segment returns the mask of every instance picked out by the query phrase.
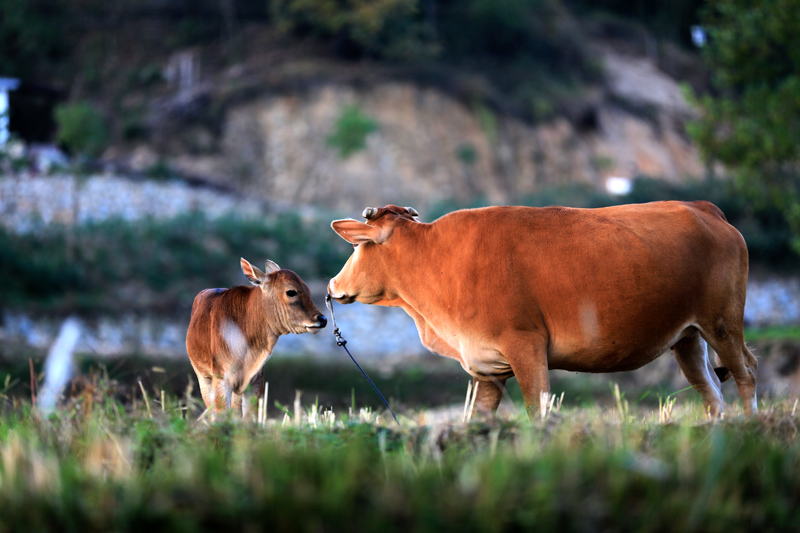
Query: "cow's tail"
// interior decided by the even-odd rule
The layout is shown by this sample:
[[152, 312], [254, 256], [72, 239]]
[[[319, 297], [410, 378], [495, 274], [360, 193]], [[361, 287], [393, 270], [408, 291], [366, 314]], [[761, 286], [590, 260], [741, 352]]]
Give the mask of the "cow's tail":
[[715, 373], [721, 382], [727, 381], [732, 375], [730, 371], [725, 367], [717, 367], [713, 369]]

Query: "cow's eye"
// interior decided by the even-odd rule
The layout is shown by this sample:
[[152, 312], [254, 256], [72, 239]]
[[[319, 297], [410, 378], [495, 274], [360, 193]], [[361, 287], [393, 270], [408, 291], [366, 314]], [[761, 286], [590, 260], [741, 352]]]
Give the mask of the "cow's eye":
[[297, 292], [294, 290], [289, 290], [285, 292], [288, 297], [293, 297], [297, 296]]

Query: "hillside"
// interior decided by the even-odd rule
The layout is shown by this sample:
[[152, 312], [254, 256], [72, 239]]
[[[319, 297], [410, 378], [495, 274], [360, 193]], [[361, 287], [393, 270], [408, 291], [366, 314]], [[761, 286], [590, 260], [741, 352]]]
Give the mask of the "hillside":
[[441, 201], [484, 198], [493, 203], [511, 203], [546, 187], [579, 182], [602, 187], [608, 177], [654, 176], [676, 183], [705, 175], [700, 157], [685, 133], [685, 123], [693, 117], [678, 81], [660, 69], [657, 61], [630, 48], [599, 39], [590, 43], [603, 70], [597, 81], [558, 95], [560, 109], [552, 109], [550, 100], [541, 100], [544, 116], [534, 119], [519, 110], [485, 77], [452, 70], [432, 81], [419, 78], [419, 72], [370, 62], [350, 63], [332, 59], [270, 60], [258, 55], [223, 71], [206, 73], [205, 81], [143, 102], [147, 138], [117, 141], [104, 155], [105, 159], [140, 172], [166, 166], [185, 175], [198, 176], [259, 198], [361, 211], [364, 205], [393, 203], [418, 205], [424, 209]]
[[[366, 12], [358, 2], [326, 12], [325, 2], [199, 2], [195, 4], [122, 1], [114, 8], [86, 1], [54, 4], [64, 27], [48, 32], [42, 12], [20, 8], [41, 43], [41, 53], [23, 64], [20, 57], [5, 58], [5, 66], [27, 79], [52, 85], [71, 102], [89, 101], [109, 126], [101, 161], [118, 169], [162, 176], [174, 173], [196, 177], [260, 198], [360, 210], [366, 204], [409, 203], [425, 208], [441, 201], [485, 199], [497, 203], [515, 201], [547, 186], [578, 182], [601, 186], [608, 176], [653, 176], [677, 182], [706, 173], [684, 130], [693, 113], [682, 95], [682, 82], [704, 90], [707, 76], [702, 61], [674, 40], [676, 34], [686, 41], [687, 22], [696, 8], [691, 1], [668, 10], [659, 4], [641, 9], [639, 18], [611, 2], [605, 7], [618, 15], [591, 12], [582, 2], [503, 0], [377, 2]], [[672, 20], [670, 40], [650, 20]], [[11, 41], [23, 39], [11, 31]]]

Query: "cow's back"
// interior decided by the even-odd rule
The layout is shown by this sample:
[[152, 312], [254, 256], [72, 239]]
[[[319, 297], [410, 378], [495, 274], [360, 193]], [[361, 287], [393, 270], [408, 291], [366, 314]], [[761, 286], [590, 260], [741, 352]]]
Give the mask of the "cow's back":
[[641, 366], [662, 352], [674, 333], [700, 317], [713, 315], [728, 305], [744, 305], [747, 271], [747, 250], [741, 235], [728, 223], [717, 207], [707, 202], [656, 202], [596, 209], [497, 207], [461, 211], [448, 215], [434, 223], [444, 235], [451, 233], [457, 246], [445, 262], [452, 275], [441, 289], [451, 308], [459, 309], [459, 326], [481, 330], [486, 337], [498, 337], [505, 328], [530, 329], [544, 328], [551, 348], [551, 368], [594, 371], [624, 370]]

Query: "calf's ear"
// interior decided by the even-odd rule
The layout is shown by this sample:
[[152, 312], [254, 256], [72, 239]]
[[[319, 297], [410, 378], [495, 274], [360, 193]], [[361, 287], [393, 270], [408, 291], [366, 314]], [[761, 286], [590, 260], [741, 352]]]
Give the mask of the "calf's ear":
[[268, 259], [267, 259], [265, 263], [265, 274], [268, 275], [281, 269], [278, 264]]
[[240, 258], [240, 263], [242, 270], [244, 274], [250, 283], [254, 285], [260, 285], [266, 279], [266, 274], [256, 267], [252, 265], [246, 260], [244, 258]]
[[373, 226], [351, 219], [337, 220], [332, 222], [331, 227], [338, 235], [351, 244], [361, 244], [369, 242], [381, 244], [391, 235], [391, 229]]

